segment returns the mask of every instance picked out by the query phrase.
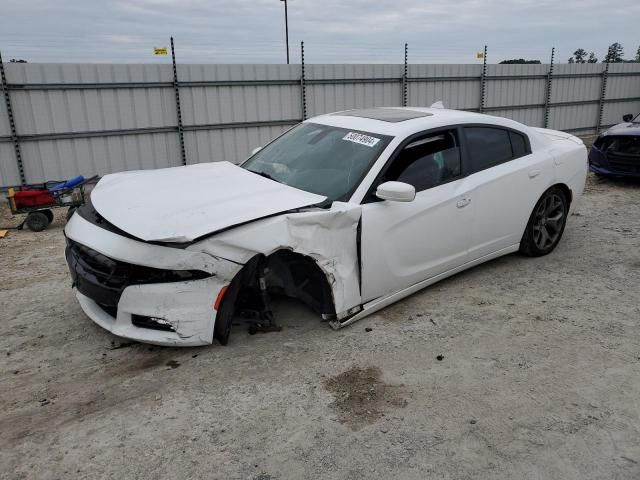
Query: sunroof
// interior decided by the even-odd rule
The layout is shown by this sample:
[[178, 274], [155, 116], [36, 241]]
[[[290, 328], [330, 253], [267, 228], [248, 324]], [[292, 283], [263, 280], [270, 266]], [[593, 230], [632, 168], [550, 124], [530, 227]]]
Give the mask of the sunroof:
[[431, 116], [433, 114], [414, 110], [383, 108], [372, 108], [370, 109], [358, 109], [335, 113], [334, 115], [345, 116], [351, 116], [371, 119], [394, 123], [422, 117]]

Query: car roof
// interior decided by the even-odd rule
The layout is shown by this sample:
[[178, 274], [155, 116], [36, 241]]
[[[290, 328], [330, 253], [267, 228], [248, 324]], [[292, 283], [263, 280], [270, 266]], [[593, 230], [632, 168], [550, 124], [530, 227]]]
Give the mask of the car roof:
[[384, 135], [403, 137], [426, 130], [453, 125], [466, 124], [486, 124], [506, 127], [519, 130], [531, 136], [535, 136], [535, 132], [527, 126], [515, 121], [500, 117], [453, 109], [416, 107], [380, 107], [368, 109], [343, 111], [317, 116], [306, 120], [306, 122], [322, 124]]

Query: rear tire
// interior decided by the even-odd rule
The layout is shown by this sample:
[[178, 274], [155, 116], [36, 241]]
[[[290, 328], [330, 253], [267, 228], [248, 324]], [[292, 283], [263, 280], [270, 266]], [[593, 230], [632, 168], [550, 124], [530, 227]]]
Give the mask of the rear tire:
[[535, 206], [528, 222], [520, 244], [520, 252], [524, 255], [532, 257], [542, 256], [548, 254], [554, 250], [561, 238], [565, 227], [569, 209], [569, 202], [564, 191], [560, 188], [556, 186], [549, 189], [543, 194]]
[[34, 232], [38, 232], [42, 231], [47, 228], [50, 222], [48, 216], [44, 213], [40, 211], [36, 211], [28, 214], [25, 222], [29, 229]]
[[75, 212], [76, 211], [76, 207], [69, 207], [66, 216], [66, 221], [68, 222], [71, 218]]

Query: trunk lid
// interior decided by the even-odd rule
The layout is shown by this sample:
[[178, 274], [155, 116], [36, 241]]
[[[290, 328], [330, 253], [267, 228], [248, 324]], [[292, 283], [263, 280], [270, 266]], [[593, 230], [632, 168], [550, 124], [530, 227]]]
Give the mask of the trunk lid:
[[579, 138], [569, 133], [561, 131], [536, 127], [532, 127], [534, 130], [543, 135], [549, 140], [553, 141], [562, 140], [569, 140], [579, 145], [583, 145], [584, 142]]

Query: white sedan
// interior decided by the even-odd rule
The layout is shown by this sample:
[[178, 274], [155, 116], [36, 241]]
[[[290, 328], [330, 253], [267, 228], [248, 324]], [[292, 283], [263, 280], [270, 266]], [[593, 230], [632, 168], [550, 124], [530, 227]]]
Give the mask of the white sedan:
[[560, 241], [572, 202], [583, 192], [587, 168], [587, 152], [581, 140], [567, 133], [531, 127], [503, 118], [440, 108], [379, 108], [339, 112], [313, 118], [297, 125], [238, 165], [224, 162], [106, 175], [92, 192], [91, 202], [74, 214], [65, 228], [67, 240], [66, 256], [79, 304], [91, 319], [117, 336], [160, 345], [200, 345], [228, 341], [233, 315], [245, 315], [252, 331], [278, 329], [269, 304], [273, 295], [287, 295], [306, 303], [334, 328], [346, 326], [437, 281], [478, 264], [515, 251], [534, 257], [551, 252]]

